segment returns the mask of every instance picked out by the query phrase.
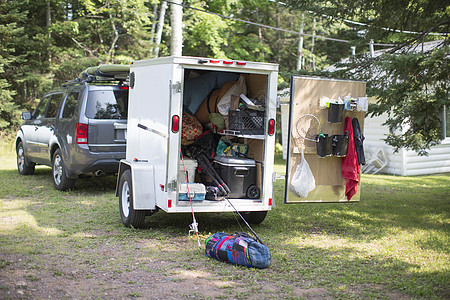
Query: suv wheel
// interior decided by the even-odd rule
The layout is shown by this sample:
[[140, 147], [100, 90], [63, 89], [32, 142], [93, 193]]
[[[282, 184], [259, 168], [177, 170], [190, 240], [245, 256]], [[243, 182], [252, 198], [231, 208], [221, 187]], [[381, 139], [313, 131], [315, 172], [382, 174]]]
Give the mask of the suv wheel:
[[20, 141], [17, 146], [16, 150], [17, 158], [17, 165], [18, 171], [20, 175], [30, 175], [34, 174], [35, 168], [35, 164], [33, 163], [28, 163], [24, 152], [23, 143]]
[[66, 171], [60, 149], [57, 149], [54, 154], [53, 156], [52, 163], [52, 177], [55, 188], [58, 190], [64, 191], [73, 188], [75, 183], [75, 179], [68, 178], [66, 174]]
[[131, 227], [138, 228], [142, 226], [145, 219], [146, 211], [138, 211], [134, 210], [133, 205], [132, 183], [131, 174], [130, 170], [126, 170], [122, 175], [120, 179], [119, 186], [119, 203], [121, 220], [126, 227]]

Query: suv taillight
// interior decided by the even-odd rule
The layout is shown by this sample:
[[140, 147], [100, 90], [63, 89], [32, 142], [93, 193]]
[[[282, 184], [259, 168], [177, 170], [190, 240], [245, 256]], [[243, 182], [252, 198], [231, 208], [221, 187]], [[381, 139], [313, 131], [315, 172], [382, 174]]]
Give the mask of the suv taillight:
[[88, 140], [88, 124], [78, 123], [76, 125], [76, 133], [75, 138], [76, 144], [87, 144]]

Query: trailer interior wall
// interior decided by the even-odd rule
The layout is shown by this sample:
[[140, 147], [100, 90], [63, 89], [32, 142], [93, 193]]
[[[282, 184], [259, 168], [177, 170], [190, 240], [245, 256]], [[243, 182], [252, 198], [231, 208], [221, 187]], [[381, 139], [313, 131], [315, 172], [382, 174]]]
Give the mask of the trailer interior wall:
[[[253, 136], [251, 135], [232, 135], [228, 134], [227, 137], [234, 142], [248, 145], [248, 150], [247, 157], [255, 160], [256, 164], [256, 184], [259, 188], [261, 192], [261, 196], [262, 198], [263, 184], [264, 166], [263, 162], [265, 161], [265, 140], [264, 135]], [[250, 99], [267, 100], [268, 76], [263, 74], [244, 74], [247, 90], [247, 95]], [[193, 71], [200, 71], [197, 69], [193, 69], [185, 68], [185, 76]], [[195, 181], [200, 183], [198, 173]], [[179, 205], [188, 204], [185, 201]], [[203, 70], [203, 74], [207, 73], [207, 71]], [[256, 199], [247, 199], [253, 201]], [[268, 104], [264, 104], [268, 107]]]

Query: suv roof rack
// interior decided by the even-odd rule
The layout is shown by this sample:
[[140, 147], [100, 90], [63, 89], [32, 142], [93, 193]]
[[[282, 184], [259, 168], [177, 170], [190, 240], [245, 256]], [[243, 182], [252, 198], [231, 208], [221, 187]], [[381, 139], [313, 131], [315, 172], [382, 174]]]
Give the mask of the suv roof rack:
[[75, 85], [83, 82], [92, 83], [117, 82], [122, 83], [128, 79], [130, 69], [130, 65], [110, 64], [103, 64], [94, 67], [90, 67], [80, 73], [76, 79], [68, 81], [63, 86]]

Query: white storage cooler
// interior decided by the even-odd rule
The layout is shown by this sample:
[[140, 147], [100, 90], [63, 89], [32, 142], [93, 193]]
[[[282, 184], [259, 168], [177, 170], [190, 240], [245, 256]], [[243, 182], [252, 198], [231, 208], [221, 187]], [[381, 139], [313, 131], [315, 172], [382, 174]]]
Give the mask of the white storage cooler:
[[182, 201], [189, 201], [188, 188], [189, 185], [189, 192], [192, 201], [201, 201], [205, 199], [206, 192], [206, 188], [204, 184], [198, 183], [183, 183], [181, 184], [180, 185], [179, 196], [179, 200]]

